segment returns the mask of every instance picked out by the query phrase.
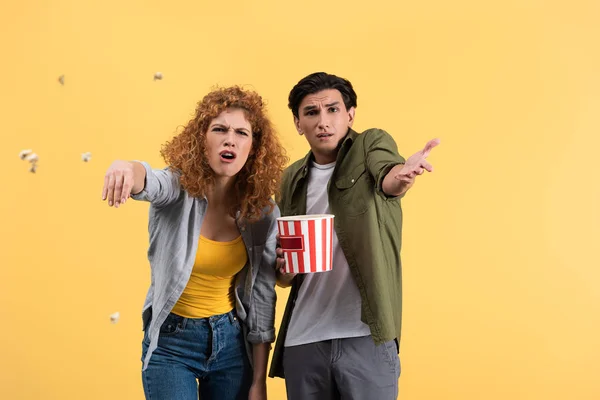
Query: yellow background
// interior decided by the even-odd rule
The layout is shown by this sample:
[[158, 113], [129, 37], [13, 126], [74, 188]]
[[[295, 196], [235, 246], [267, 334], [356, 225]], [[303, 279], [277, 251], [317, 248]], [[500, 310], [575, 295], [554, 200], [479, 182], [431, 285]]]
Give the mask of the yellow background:
[[[286, 97], [293, 84], [308, 73], [323, 70], [349, 78], [358, 92], [357, 130], [380, 126], [393, 134], [403, 155], [410, 155], [434, 136], [443, 139], [430, 158], [437, 171], [421, 178], [404, 201], [404, 327], [400, 399], [429, 399], [600, 399], [600, 282], [598, 246], [600, 235], [600, 192], [595, 161], [600, 143], [600, 3], [594, 0], [550, 1], [529, 0], [487, 1], [242, 1], [18, 1], [0, 5], [0, 164], [2, 191], [0, 202], [0, 399], [142, 399], [140, 372], [141, 308], [149, 280], [147, 259], [147, 204], [131, 202], [116, 211], [100, 201], [103, 173], [113, 159], [145, 159], [160, 168], [159, 148], [191, 115], [197, 102], [213, 85], [248, 84], [269, 100], [271, 114], [293, 159], [303, 156], [309, 147], [295, 132]], [[32, 175], [17, 153], [31, 147], [40, 157], [38, 173]], [[283, 380], [268, 380], [270, 399], [284, 399]], [[278, 324], [288, 294], [280, 290]], [[119, 310], [121, 322], [111, 325], [108, 315]], [[80, 153], [92, 151], [92, 161], [83, 164]], [[152, 81], [156, 70], [164, 73], [163, 81]], [[56, 81], [64, 73], [65, 86]]]

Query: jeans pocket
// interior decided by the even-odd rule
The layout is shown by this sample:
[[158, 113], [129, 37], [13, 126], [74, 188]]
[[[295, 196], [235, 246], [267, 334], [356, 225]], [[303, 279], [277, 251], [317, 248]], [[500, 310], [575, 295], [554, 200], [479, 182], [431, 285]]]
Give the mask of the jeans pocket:
[[394, 340], [391, 340], [376, 347], [380, 355], [383, 360], [395, 374], [399, 375], [400, 371], [400, 364], [399, 357], [397, 353], [397, 346]]
[[176, 335], [184, 330], [187, 320], [187, 318], [172, 313], [171, 312], [163, 323], [160, 328], [160, 336], [172, 336]]

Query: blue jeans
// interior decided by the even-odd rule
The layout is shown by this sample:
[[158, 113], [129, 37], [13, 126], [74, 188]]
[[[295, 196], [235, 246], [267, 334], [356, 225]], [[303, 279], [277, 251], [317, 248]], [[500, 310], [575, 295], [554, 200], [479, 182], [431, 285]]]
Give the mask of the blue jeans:
[[[189, 400], [193, 399], [212, 400], [233, 400], [242, 399], [247, 400], [252, 378], [252, 371], [246, 352], [243, 334], [240, 322], [233, 311], [228, 313], [200, 319], [185, 318], [171, 313], [161, 326], [157, 349], [153, 352], [147, 369], [141, 373], [146, 399], [153, 400]], [[144, 359], [149, 343], [146, 334], [142, 343], [142, 360]]]

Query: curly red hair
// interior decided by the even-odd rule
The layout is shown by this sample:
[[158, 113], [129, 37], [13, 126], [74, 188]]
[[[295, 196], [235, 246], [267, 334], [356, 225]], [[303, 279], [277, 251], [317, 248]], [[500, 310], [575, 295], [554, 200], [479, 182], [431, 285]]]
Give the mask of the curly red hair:
[[275, 206], [270, 197], [279, 193], [281, 175], [288, 161], [285, 151], [271, 122], [266, 113], [266, 107], [261, 97], [256, 92], [236, 86], [215, 89], [206, 95], [198, 104], [194, 116], [180, 133], [162, 147], [161, 154], [167, 164], [181, 173], [180, 181], [184, 189], [194, 197], [204, 196], [209, 186], [214, 183], [214, 173], [208, 162], [206, 154], [206, 135], [211, 121], [229, 108], [242, 109], [252, 128], [253, 136], [252, 150], [247, 161], [235, 178], [232, 212], [233, 217], [240, 210], [240, 217], [250, 220], [259, 219], [266, 207], [270, 213]]

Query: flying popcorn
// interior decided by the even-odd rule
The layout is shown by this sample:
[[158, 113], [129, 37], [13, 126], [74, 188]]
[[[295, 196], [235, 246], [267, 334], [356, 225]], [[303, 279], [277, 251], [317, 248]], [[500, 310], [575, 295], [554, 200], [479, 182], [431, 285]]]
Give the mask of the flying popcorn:
[[26, 155], [25, 160], [26, 160], [33, 164], [37, 163], [38, 160], [39, 162], [39, 157], [36, 153], [33, 153]]
[[65, 77], [64, 75], [60, 75], [58, 79], [58, 82], [62, 85], [64, 85], [64, 81]]
[[118, 312], [116, 312], [110, 315], [110, 319], [111, 323], [115, 324], [119, 321], [120, 315], [120, 313]]
[[19, 156], [21, 160], [25, 160], [26, 157], [32, 153], [32, 150], [30, 149], [26, 149], [28, 150], [22, 150], [19, 154]]
[[82, 156], [82, 161], [87, 162], [89, 162], [91, 159], [91, 152], [84, 152], [86, 153], [82, 153], [81, 158]]
[[23, 150], [19, 153], [19, 157], [23, 160], [29, 161], [31, 165], [29, 171], [29, 172], [34, 173], [36, 172], [37, 168], [37, 163], [39, 160], [39, 156], [35, 153], [33, 153], [31, 149], [26, 149], [28, 150]]
[[163, 74], [160, 72], [156, 72], [154, 75], [154, 79], [155, 81], [158, 80], [162, 80], [163, 78]]

